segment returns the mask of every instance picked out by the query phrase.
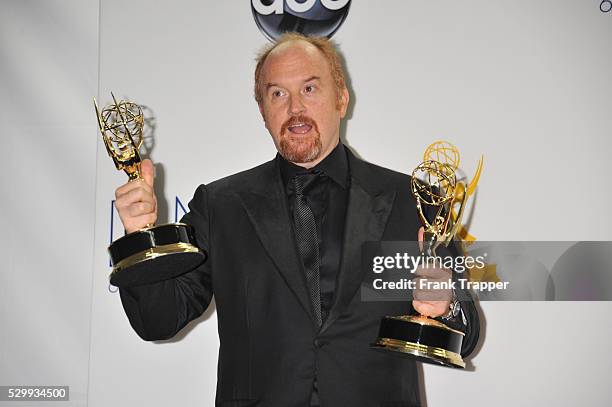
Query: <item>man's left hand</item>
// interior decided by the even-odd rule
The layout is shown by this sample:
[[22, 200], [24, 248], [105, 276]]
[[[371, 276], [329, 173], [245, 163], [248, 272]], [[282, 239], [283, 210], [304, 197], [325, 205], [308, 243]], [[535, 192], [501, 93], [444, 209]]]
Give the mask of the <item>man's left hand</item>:
[[[422, 315], [430, 317], [437, 317], [447, 315], [450, 309], [450, 305], [453, 297], [452, 289], [448, 288], [435, 288], [436, 286], [449, 287], [452, 278], [452, 274], [451, 270], [444, 268], [431, 267], [420, 267], [415, 270], [415, 276], [414, 280], [417, 287], [413, 291], [413, 308]], [[422, 249], [424, 233], [424, 228], [420, 227], [418, 234], [419, 245]]]
[[415, 310], [424, 316], [433, 317], [448, 315], [453, 294], [452, 289], [441, 288], [418, 288], [421, 287], [427, 287], [428, 282], [430, 287], [441, 285], [445, 287], [450, 287], [451, 275], [451, 271], [445, 268], [423, 267], [419, 267], [415, 272], [416, 277], [414, 279], [417, 287], [413, 291], [413, 300], [412, 304]]

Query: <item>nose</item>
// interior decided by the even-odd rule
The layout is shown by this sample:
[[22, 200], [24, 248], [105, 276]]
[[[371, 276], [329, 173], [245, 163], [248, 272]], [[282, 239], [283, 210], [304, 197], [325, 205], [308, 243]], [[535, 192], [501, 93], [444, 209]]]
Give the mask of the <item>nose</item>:
[[289, 113], [292, 115], [296, 115], [303, 114], [306, 109], [305, 105], [304, 105], [302, 100], [301, 95], [297, 94], [297, 95], [293, 94], [290, 98]]

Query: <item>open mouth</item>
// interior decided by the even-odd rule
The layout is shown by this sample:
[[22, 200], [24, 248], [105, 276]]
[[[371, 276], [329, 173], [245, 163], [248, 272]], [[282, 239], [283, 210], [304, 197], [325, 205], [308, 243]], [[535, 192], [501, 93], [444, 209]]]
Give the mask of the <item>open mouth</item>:
[[309, 132], [312, 128], [312, 126], [308, 124], [304, 123], [298, 123], [287, 127], [289, 128], [288, 129], [291, 133], [296, 134], [305, 134]]

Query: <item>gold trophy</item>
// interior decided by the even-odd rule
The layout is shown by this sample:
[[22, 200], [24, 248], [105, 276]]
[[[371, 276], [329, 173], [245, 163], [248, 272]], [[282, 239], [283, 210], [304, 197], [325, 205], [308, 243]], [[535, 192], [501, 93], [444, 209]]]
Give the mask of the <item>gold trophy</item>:
[[[424, 227], [422, 254], [427, 257], [436, 256], [436, 249], [441, 245], [447, 246], [462, 227], [461, 220], [468, 196], [472, 194], [480, 176], [483, 162], [481, 157], [475, 176], [469, 186], [457, 180], [456, 172], [459, 164], [459, 153], [455, 146], [446, 142], [436, 142], [425, 151], [425, 160], [413, 170], [411, 182], [411, 190], [415, 198], [417, 210]], [[377, 349], [399, 352], [416, 358], [421, 361], [450, 367], [464, 368], [465, 364], [460, 354], [464, 333], [454, 329], [439, 321], [422, 315], [403, 315], [401, 316], [387, 316], [382, 319], [377, 340], [372, 346]]]
[[[125, 235], [114, 242], [108, 248], [113, 268], [110, 277], [111, 284], [120, 287], [148, 284], [165, 280], [192, 270], [202, 263], [206, 257], [206, 253], [197, 247], [193, 228], [189, 225], [178, 223], [173, 223], [156, 226], [148, 225], [142, 229]], [[112, 93], [113, 102], [100, 111], [94, 97], [94, 104], [100, 131], [109, 155], [113, 160], [117, 169], [126, 171], [130, 182], [141, 178], [141, 161], [139, 150], [143, 142], [144, 117], [141, 106], [125, 100], [117, 101]]]

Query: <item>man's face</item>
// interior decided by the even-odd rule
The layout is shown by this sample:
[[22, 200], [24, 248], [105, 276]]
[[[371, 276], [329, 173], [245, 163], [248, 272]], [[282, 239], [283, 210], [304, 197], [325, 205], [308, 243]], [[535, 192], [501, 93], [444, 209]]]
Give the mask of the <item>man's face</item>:
[[312, 167], [329, 154], [338, 143], [340, 120], [345, 116], [349, 98], [347, 89], [343, 89], [339, 95], [331, 73], [331, 68], [324, 55], [314, 46], [304, 41], [296, 41], [282, 44], [271, 52], [264, 63], [261, 73], [261, 87], [262, 101], [259, 107], [267, 128], [271, 135], [278, 151], [287, 160], [305, 167]]

